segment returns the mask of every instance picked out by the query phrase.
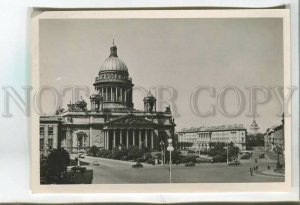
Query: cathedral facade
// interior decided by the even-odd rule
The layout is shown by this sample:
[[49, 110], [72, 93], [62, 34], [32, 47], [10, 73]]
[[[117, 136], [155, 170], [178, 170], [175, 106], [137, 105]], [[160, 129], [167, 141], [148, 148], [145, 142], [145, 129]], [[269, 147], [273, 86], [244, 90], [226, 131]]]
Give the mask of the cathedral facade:
[[118, 57], [116, 44], [110, 47], [110, 55], [103, 63], [93, 85], [95, 89], [95, 94], [90, 95], [90, 108], [87, 107], [86, 101], [82, 99], [74, 103], [70, 102], [67, 106], [66, 110], [61, 109], [57, 111], [56, 115], [40, 117], [40, 150], [46, 152], [53, 148], [63, 147], [71, 153], [75, 152], [79, 149], [87, 150], [92, 146], [96, 146], [105, 149], [111, 150], [120, 145], [127, 147], [135, 145], [141, 148], [146, 147], [152, 150], [159, 149], [159, 144], [162, 140], [167, 145], [167, 138], [174, 138], [175, 123], [171, 111], [170, 107], [166, 107], [164, 111], [156, 111], [156, 99], [149, 91], [143, 100], [144, 104], [144, 110], [135, 110], [132, 98], [132, 89], [134, 85], [128, 71], [126, 64]]

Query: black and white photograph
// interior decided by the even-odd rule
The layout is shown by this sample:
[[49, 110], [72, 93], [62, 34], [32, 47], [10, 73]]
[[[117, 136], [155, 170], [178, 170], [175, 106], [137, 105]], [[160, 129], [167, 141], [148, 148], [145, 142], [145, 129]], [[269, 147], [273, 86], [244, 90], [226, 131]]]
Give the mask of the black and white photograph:
[[84, 185], [84, 186], [137, 184], [142, 185], [159, 185], [163, 184], [171, 186], [185, 184], [208, 187], [207, 191], [232, 186], [237, 190], [247, 191], [247, 185], [252, 190], [285, 188], [291, 181], [290, 175], [291, 165], [290, 119], [291, 113], [289, 102], [294, 90], [290, 86], [289, 49], [288, 10], [269, 10], [264, 13], [247, 10], [237, 12], [199, 11], [157, 11], [133, 12], [119, 11], [85, 12], [47, 12], [34, 17], [33, 39], [34, 77], [39, 88], [35, 95], [37, 119], [33, 121], [32, 148], [34, 184], [40, 188], [50, 185], [57, 187]]

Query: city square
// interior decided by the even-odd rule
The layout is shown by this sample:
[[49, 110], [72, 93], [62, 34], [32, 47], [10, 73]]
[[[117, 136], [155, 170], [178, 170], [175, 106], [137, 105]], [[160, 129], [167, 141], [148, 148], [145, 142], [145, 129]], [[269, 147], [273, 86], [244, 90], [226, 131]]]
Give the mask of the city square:
[[[84, 95], [79, 95], [80, 87], [74, 87], [75, 93], [71, 92], [57, 105], [51, 114], [40, 115], [39, 133], [40, 171], [40, 184], [111, 184], [184, 183], [248, 183], [285, 182], [285, 140], [284, 136], [285, 114], [276, 112], [279, 102], [272, 98], [264, 108], [260, 110], [261, 117], [252, 109], [268, 100], [263, 98], [259, 104], [253, 96], [265, 91], [264, 87], [256, 87], [247, 91], [249, 105], [245, 105], [246, 94], [236, 96], [236, 90], [242, 91], [242, 86], [265, 83], [264, 78], [256, 78], [262, 64], [276, 75], [268, 83], [279, 86], [283, 84], [280, 54], [275, 53], [266, 60], [250, 49], [244, 49], [245, 55], [250, 55], [257, 59], [250, 65], [236, 58], [236, 53], [240, 52], [239, 44], [243, 42], [243, 38], [234, 38], [238, 34], [227, 36], [232, 44], [226, 44], [223, 49], [232, 48], [235, 52], [220, 56], [225, 62], [235, 62], [227, 67], [216, 59], [212, 61], [192, 55], [201, 52], [205, 52], [201, 41], [194, 40], [186, 41], [178, 37], [169, 42], [169, 35], [161, 31], [162, 27], [172, 25], [169, 34], [176, 28], [175, 22], [150, 20], [144, 21], [115, 20], [120, 26], [120, 33], [136, 27], [143, 30], [145, 23], [153, 24], [168, 43], [169, 48], [175, 48], [174, 41], [184, 47], [188, 43], [194, 52], [184, 49], [180, 52], [168, 52], [169, 57], [165, 58], [158, 54], [166, 54], [167, 47], [156, 42], [156, 54], [148, 49], [148, 43], [141, 40], [139, 44], [127, 42], [134, 42], [131, 35], [125, 35], [126, 41], [118, 40], [125, 48], [117, 46], [116, 40], [112, 37], [110, 45], [103, 39], [97, 39], [97, 32], [102, 31], [111, 37], [111, 30], [117, 29], [109, 21], [104, 23], [110, 29], [104, 30], [95, 22], [88, 26], [91, 32], [78, 33], [86, 21], [69, 22], [75, 38], [94, 36], [95, 42], [101, 43], [101, 47], [90, 45], [95, 53], [88, 54], [77, 49], [71, 51], [70, 61], [62, 60], [57, 52], [61, 45], [70, 46], [63, 32], [52, 28], [68, 25], [68, 21], [44, 21], [41, 27], [42, 63], [42, 84], [54, 82], [47, 76], [56, 76], [55, 70], [62, 76], [66, 76], [65, 80], [60, 81], [60, 77], [55, 79], [57, 90], [62, 89], [63, 94], [66, 82], [87, 84], [88, 90]], [[179, 23], [183, 29], [178, 32], [182, 35], [191, 35], [188, 31], [198, 25], [203, 34], [211, 44], [212, 49], [224, 44], [222, 37], [217, 42], [209, 34], [220, 26], [227, 32], [233, 31], [224, 25], [240, 28], [240, 20], [231, 21], [225, 20], [189, 20]], [[272, 24], [274, 31], [279, 32], [283, 24], [278, 20], [258, 21], [246, 20], [251, 27], [261, 29], [262, 35], [259, 40], [254, 39], [246, 44], [250, 47], [254, 44], [261, 49], [266, 49], [261, 44], [262, 39], [267, 40], [265, 33], [271, 33], [262, 26]], [[89, 58], [99, 51], [100, 65], [96, 56], [94, 60], [79, 62], [85, 66], [92, 68], [88, 71], [77, 65], [73, 55], [78, 55]], [[242, 81], [227, 74], [229, 71], [239, 75], [243, 75], [237, 71], [241, 65], [249, 66], [243, 70], [253, 78]], [[275, 45], [268, 41], [267, 48], [271, 51], [282, 43], [279, 36], [274, 36]], [[211, 87], [203, 88], [198, 83], [210, 83], [210, 77], [216, 87], [222, 87], [221, 92], [217, 94], [217, 89]], [[246, 26], [240, 36], [257, 35]], [[162, 96], [160, 88], [170, 93], [168, 101]], [[73, 68], [77, 72], [61, 69], [61, 63]], [[138, 46], [143, 46], [142, 52], [131, 52]], [[191, 72], [184, 70], [194, 63], [195, 65]], [[249, 106], [250, 114], [238, 113], [246, 111], [245, 106]], [[43, 98], [45, 105], [49, 108], [49, 101]], [[201, 92], [201, 99], [192, 91]], [[218, 104], [211, 104], [216, 95]], [[168, 60], [167, 67], [160, 64]], [[225, 86], [234, 82], [238, 86]], [[162, 82], [173, 86], [160, 86]], [[180, 64], [173, 63], [175, 59], [180, 60]], [[212, 55], [217, 54], [211, 50], [207, 50]], [[161, 70], [163, 78], [157, 77]], [[158, 65], [156, 73], [152, 70]], [[139, 54], [143, 61], [135, 56]], [[204, 61], [207, 67], [201, 67]], [[175, 80], [170, 79], [172, 73]], [[147, 27], [147, 32], [153, 31]], [[126, 56], [126, 63], [122, 58]], [[152, 39], [152, 34], [147, 39]], [[177, 72], [182, 74], [173, 75]]]
[[[198, 164], [194, 167], [185, 167], [183, 163], [179, 165], [173, 164], [172, 167], [172, 183], [248, 183], [271, 182], [284, 182], [284, 174], [280, 174], [272, 172], [266, 173], [262, 173], [268, 170], [268, 165], [272, 169], [276, 168], [277, 157], [269, 153], [265, 159], [260, 159], [256, 164], [254, 160], [243, 160], [241, 164], [236, 166], [229, 166], [225, 163], [220, 163], [212, 164], [208, 163]], [[136, 163], [132, 162], [85, 156], [85, 159], [80, 158], [81, 162], [89, 163], [89, 165], [83, 165], [93, 170], [93, 184], [120, 184], [129, 183], [133, 184], [137, 183], [170, 183], [169, 179], [170, 175], [168, 164], [164, 165], [152, 165], [143, 163], [143, 168], [136, 169], [131, 166]], [[250, 167], [253, 167], [257, 165], [260, 171], [253, 175], [249, 171]], [[264, 149], [261, 148], [252, 154], [254, 157], [258, 157], [258, 152], [260, 152]], [[93, 165], [96, 160], [100, 165]], [[73, 155], [74, 159], [77, 155]]]

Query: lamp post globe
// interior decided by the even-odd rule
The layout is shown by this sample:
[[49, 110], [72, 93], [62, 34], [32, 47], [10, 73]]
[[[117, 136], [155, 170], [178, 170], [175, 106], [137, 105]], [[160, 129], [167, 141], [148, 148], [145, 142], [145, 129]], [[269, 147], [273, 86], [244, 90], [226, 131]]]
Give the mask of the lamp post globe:
[[174, 147], [173, 146], [169, 146], [168, 145], [167, 150], [171, 152], [174, 151]]
[[168, 144], [169, 144], [167, 148], [167, 149], [170, 153], [169, 157], [170, 155], [169, 167], [169, 171], [170, 175], [168, 176], [170, 176], [169, 181], [170, 179], [170, 183], [172, 183], [172, 151], [174, 151], [174, 147], [172, 145], [172, 140], [170, 137], [168, 140]]

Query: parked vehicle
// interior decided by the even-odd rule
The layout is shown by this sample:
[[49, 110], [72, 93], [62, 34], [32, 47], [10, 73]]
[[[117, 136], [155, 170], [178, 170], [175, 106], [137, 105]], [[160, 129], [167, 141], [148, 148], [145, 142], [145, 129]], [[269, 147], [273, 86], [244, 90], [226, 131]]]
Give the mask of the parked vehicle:
[[233, 166], [240, 165], [240, 162], [238, 161], [233, 161], [228, 163], [229, 166]]
[[85, 157], [82, 153], [81, 155], [80, 153], [79, 158], [85, 158]]
[[195, 163], [193, 162], [189, 162], [185, 164], [185, 167], [195, 167]]
[[265, 153], [259, 153], [259, 158], [265, 158]]
[[100, 165], [98, 161], [94, 161], [93, 164], [96, 165]]
[[132, 168], [143, 168], [143, 165], [139, 162], [138, 162], [134, 165], [132, 165]]
[[249, 154], [242, 154], [240, 158], [241, 159], [250, 159], [251, 157], [251, 155]]

